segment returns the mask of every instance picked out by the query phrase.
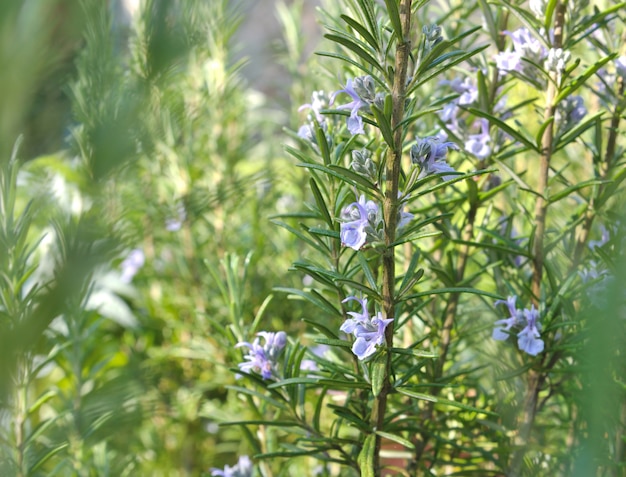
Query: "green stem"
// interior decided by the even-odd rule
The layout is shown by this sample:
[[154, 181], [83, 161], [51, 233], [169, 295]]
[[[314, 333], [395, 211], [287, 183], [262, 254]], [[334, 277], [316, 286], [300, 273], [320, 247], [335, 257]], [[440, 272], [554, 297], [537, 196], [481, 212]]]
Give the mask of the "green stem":
[[[390, 145], [386, 159], [386, 171], [385, 194], [383, 205], [383, 214], [385, 226], [385, 240], [386, 250], [382, 259], [383, 270], [382, 285], [383, 313], [385, 318], [395, 318], [395, 245], [398, 208], [398, 198], [402, 153], [402, 148], [404, 136], [403, 129], [400, 125], [404, 117], [408, 66], [411, 48], [411, 12], [412, 0], [400, 0], [399, 10], [402, 28], [402, 34], [397, 46], [395, 57], [394, 80], [391, 92], [392, 104], [392, 118], [391, 125], [394, 132], [394, 144]], [[382, 430], [387, 406], [387, 398], [391, 388], [390, 380], [391, 368], [391, 354], [389, 351], [386, 355], [386, 370], [382, 389], [374, 400], [371, 418], [372, 427], [376, 430]], [[375, 443], [374, 462], [375, 476], [380, 476], [380, 460], [381, 438], [377, 434]], [[395, 321], [386, 328], [386, 343], [388, 348], [392, 347]]]
[[[540, 166], [535, 207], [535, 230], [533, 240], [533, 272], [531, 280], [532, 301], [538, 309], [542, 294], [541, 286], [544, 264], [544, 240], [548, 207], [547, 197], [549, 173], [554, 144], [554, 121], [551, 121], [543, 133], [541, 145]], [[516, 477], [520, 475], [523, 460], [537, 413], [538, 397], [546, 379], [548, 370], [552, 368], [556, 362], [559, 354], [555, 354], [544, 372], [532, 368], [527, 374], [527, 392], [525, 397], [523, 413], [518, 426], [519, 430], [516, 440], [516, 451], [513, 456], [508, 475], [510, 477]], [[546, 95], [546, 105], [544, 111], [544, 122], [553, 119], [558, 105], [555, 100], [558, 94], [559, 84], [559, 79], [556, 72], [552, 72]], [[561, 48], [563, 43], [563, 27], [565, 23], [566, 1], [558, 1], [556, 7], [555, 12], [553, 48]]]

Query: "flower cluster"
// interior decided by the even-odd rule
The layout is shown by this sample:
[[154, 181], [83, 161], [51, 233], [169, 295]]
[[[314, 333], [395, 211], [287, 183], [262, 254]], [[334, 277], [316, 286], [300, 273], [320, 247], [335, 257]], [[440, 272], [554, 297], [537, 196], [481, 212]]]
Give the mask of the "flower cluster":
[[513, 49], [498, 53], [495, 58], [496, 65], [501, 74], [505, 74], [509, 72], [516, 71], [522, 73], [529, 73], [528, 66], [531, 62], [539, 65], [548, 56], [548, 52], [538, 39], [535, 38], [527, 28], [523, 27], [513, 32], [504, 31], [511, 39], [513, 44]]
[[[263, 379], [270, 379], [275, 373], [278, 358], [286, 344], [287, 340], [286, 333], [281, 331], [276, 333], [268, 332], [259, 332], [253, 343], [245, 342], [238, 343], [235, 347], [247, 347], [249, 350], [244, 362], [239, 364], [239, 368], [243, 371], [248, 372], [254, 371], [260, 373]], [[265, 344], [261, 347], [259, 337], [264, 338]]]
[[[451, 172], [456, 172], [453, 168], [446, 163], [448, 149], [459, 149], [453, 142], [442, 142], [441, 138], [437, 136], [432, 136], [421, 139], [417, 139], [416, 143], [411, 147], [410, 152], [411, 162], [420, 167], [420, 178], [433, 174]], [[453, 179], [455, 175], [447, 175], [442, 178], [448, 180]]]
[[[488, 120], [482, 118], [475, 120], [470, 124], [459, 116], [463, 106], [477, 105], [479, 97], [478, 89], [473, 79], [468, 77], [464, 79], [456, 78], [451, 81], [441, 81], [440, 85], [448, 86], [455, 92], [460, 95], [445, 106], [439, 114], [440, 119], [445, 123], [445, 128], [461, 141], [464, 141], [464, 149], [470, 154], [482, 160], [490, 156], [494, 149]], [[501, 119], [506, 119], [508, 114], [505, 110], [506, 96], [502, 96], [494, 106], [493, 112], [498, 114]], [[470, 131], [480, 129], [479, 133], [470, 134]]]
[[347, 312], [350, 317], [341, 325], [340, 330], [348, 334], [352, 334], [355, 338], [352, 348], [353, 353], [361, 360], [365, 359], [375, 353], [377, 346], [385, 344], [385, 332], [387, 325], [393, 321], [393, 319], [384, 319], [379, 311], [374, 317], [370, 317], [367, 307], [367, 297], [361, 299], [351, 296], [342, 301], [343, 303], [354, 300], [360, 303], [362, 308], [362, 312]]
[[559, 103], [555, 115], [555, 120], [560, 130], [567, 130], [578, 124], [587, 113], [583, 98], [577, 95], [572, 95], [567, 97]]
[[517, 333], [519, 349], [533, 356], [535, 356], [543, 351], [544, 347], [544, 343], [540, 336], [541, 325], [537, 322], [540, 315], [533, 305], [528, 309], [519, 310], [516, 306], [517, 297], [514, 295], [508, 297], [506, 301], [502, 300], [497, 300], [494, 305], [503, 304], [507, 306], [510, 317], [496, 321], [492, 336], [496, 340], [506, 340], [509, 336], [512, 328], [524, 326], [522, 330]]
[[251, 477], [253, 469], [251, 459], [247, 456], [241, 456], [238, 461], [236, 465], [232, 467], [226, 465], [224, 469], [222, 470], [215, 468], [211, 468], [211, 475], [219, 477]]
[[[371, 200], [366, 200], [364, 195], [361, 195], [357, 202], [353, 202], [343, 209], [341, 219], [343, 220], [340, 226], [340, 237], [342, 245], [358, 251], [367, 243], [370, 243], [383, 240], [383, 218], [379, 205]], [[396, 229], [400, 229], [405, 226], [413, 219], [414, 215], [403, 210], [404, 206], [400, 206], [398, 213]]]
[[371, 76], [367, 75], [354, 78], [354, 80], [348, 79], [344, 88], [333, 93], [330, 99], [330, 104], [332, 105], [337, 95], [344, 93], [349, 95], [353, 100], [349, 103], [338, 106], [336, 110], [350, 110], [350, 115], [347, 121], [347, 125], [349, 132], [353, 135], [360, 134], [364, 134], [363, 120], [358, 113], [362, 107], [368, 113], [370, 110], [370, 105], [375, 104], [382, 109], [384, 102], [384, 94], [375, 92], [375, 82]]

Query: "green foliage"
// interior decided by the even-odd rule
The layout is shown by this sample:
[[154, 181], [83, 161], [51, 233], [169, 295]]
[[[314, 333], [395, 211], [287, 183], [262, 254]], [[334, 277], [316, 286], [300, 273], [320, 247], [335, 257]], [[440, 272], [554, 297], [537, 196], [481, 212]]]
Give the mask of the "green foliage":
[[[241, 42], [246, 2], [147, 0], [125, 17], [116, 2], [11, 0], [0, 3], [0, 83], [5, 99], [0, 110], [0, 475], [57, 475], [206, 475], [249, 454], [256, 476], [509, 475], [617, 476], [625, 469], [625, 406], [623, 258], [624, 101], [624, 4], [555, 0], [528, 5], [522, 1], [461, 2], [345, 0], [325, 3], [317, 12], [324, 33], [316, 55], [309, 56], [303, 31], [307, 2], [278, 3], [276, 13], [284, 33], [278, 61], [285, 69], [281, 103], [244, 75], [246, 44]], [[519, 309], [536, 307], [543, 349], [529, 355], [518, 342], [519, 324], [506, 340], [492, 340], [493, 324], [510, 313], [493, 302], [514, 295]], [[360, 316], [363, 297], [368, 315], [393, 320], [370, 357], [357, 356], [353, 335], [340, 330], [343, 322]], [[238, 364], [254, 355], [259, 331], [286, 331], [288, 340], [274, 355], [270, 379]], [[499, 72], [497, 55], [513, 50], [511, 33], [523, 25], [546, 52], [522, 59], [517, 69]], [[449, 168], [427, 169], [419, 141], [443, 132], [452, 143], [443, 148]], [[353, 245], [344, 231], [357, 201], [368, 210], [365, 244]], [[562, 48], [572, 56], [558, 71], [546, 62], [549, 48]], [[62, 102], [51, 101], [49, 80], [62, 84]]]

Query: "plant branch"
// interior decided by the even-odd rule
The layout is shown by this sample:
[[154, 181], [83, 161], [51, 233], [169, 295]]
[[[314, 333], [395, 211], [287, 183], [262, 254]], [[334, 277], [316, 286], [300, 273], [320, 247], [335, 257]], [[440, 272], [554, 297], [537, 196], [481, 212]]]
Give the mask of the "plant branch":
[[[535, 228], [533, 246], [533, 272], [531, 281], [532, 301], [538, 309], [541, 298], [541, 286], [544, 264], [544, 240], [548, 207], [547, 197], [548, 187], [548, 178], [554, 143], [554, 117], [558, 105], [556, 99], [560, 84], [559, 73], [553, 71], [550, 75], [546, 97], [546, 105], [544, 111], [544, 122], [550, 121], [543, 134], [541, 144], [540, 166], [535, 207]], [[522, 417], [519, 426], [519, 433], [516, 440], [517, 449], [514, 453], [508, 475], [512, 477], [516, 477], [520, 475], [523, 460], [537, 412], [538, 400], [539, 393], [546, 379], [548, 370], [552, 368], [556, 361], [558, 354], [554, 354], [546, 371], [529, 370], [528, 375], [527, 389]], [[553, 48], [557, 49], [562, 47], [563, 41], [563, 28], [565, 23], [566, 1], [562, 0], [557, 2], [555, 11]]]
[[[412, 0], [401, 0], [399, 7], [402, 31], [399, 37], [395, 56], [394, 79], [391, 92], [392, 104], [392, 116], [391, 126], [394, 133], [394, 145], [390, 144], [386, 159], [386, 171], [385, 194], [383, 205], [383, 214], [385, 225], [385, 240], [386, 250], [382, 258], [383, 270], [382, 286], [383, 310], [384, 318], [395, 318], [395, 249], [393, 245], [395, 241], [399, 201], [398, 196], [402, 154], [403, 136], [403, 129], [400, 125], [404, 117], [408, 66], [411, 48], [411, 12]], [[374, 400], [371, 418], [372, 427], [376, 430], [382, 430], [387, 406], [387, 397], [391, 387], [390, 381], [391, 367], [391, 354], [389, 351], [386, 355], [386, 369], [382, 389]], [[377, 435], [375, 440], [374, 467], [376, 476], [380, 476], [380, 458], [381, 438]], [[388, 348], [392, 348], [395, 321], [386, 328], [386, 343]]]

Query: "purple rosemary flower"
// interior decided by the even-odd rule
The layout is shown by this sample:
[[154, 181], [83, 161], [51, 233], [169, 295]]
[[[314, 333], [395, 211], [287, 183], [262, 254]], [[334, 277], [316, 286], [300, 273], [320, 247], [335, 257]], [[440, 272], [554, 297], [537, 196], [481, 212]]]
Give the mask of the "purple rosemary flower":
[[354, 300], [361, 304], [362, 312], [347, 312], [352, 318], [347, 318], [341, 326], [340, 330], [348, 334], [353, 334], [355, 338], [352, 349], [353, 353], [361, 360], [362, 360], [374, 354], [378, 345], [383, 345], [385, 341], [385, 330], [387, 326], [394, 319], [383, 319], [381, 312], [377, 313], [374, 317], [370, 317], [367, 307], [367, 296], [361, 299], [351, 296], [342, 301], [343, 303]]
[[366, 243], [367, 235], [365, 228], [368, 224], [368, 213], [364, 206], [357, 202], [352, 202], [344, 212], [344, 215], [354, 216], [353, 212], [355, 208], [360, 218], [347, 222], [341, 223], [340, 230], [341, 245], [349, 247], [355, 250], [360, 250], [362, 246]]
[[451, 81], [443, 80], [438, 84], [450, 86], [455, 92], [460, 94], [459, 98], [455, 101], [460, 105], [468, 105], [477, 101], [478, 97], [478, 89], [470, 77], [463, 78], [465, 79], [457, 78]]
[[347, 312], [352, 318], [345, 319], [347, 320], [341, 325], [340, 330], [348, 334], [354, 333], [355, 330], [358, 324], [365, 323], [370, 321], [369, 313], [367, 307], [367, 297], [362, 298], [364, 299], [359, 299], [353, 296], [349, 296], [341, 302], [345, 303], [352, 300], [357, 301], [361, 304], [362, 309], [362, 313], [354, 312]]
[[137, 248], [138, 249], [133, 249], [123, 261], [121, 264], [122, 274], [121, 272], [120, 281], [124, 283], [130, 283], [139, 270], [141, 269], [145, 262], [145, 257], [144, 253], [141, 249]]
[[360, 195], [358, 202], [353, 202], [344, 209], [342, 216], [345, 221], [340, 225], [340, 236], [342, 244], [355, 250], [360, 250], [367, 241], [367, 236], [366, 227], [371, 226], [376, 227], [382, 219], [380, 213], [378, 205], [374, 202], [370, 200], [366, 201], [364, 196]]
[[[450, 172], [456, 172], [453, 168], [446, 163], [448, 149], [459, 149], [453, 142], [441, 142], [440, 138], [436, 136], [432, 136], [421, 139], [418, 139], [416, 143], [411, 147], [410, 154], [411, 160], [413, 164], [417, 164], [421, 170], [419, 177], [422, 178], [432, 174]], [[447, 175], [442, 178], [448, 180], [454, 178], [454, 175]]]
[[480, 159], [484, 159], [491, 154], [491, 146], [490, 148], [491, 138], [489, 132], [489, 124], [487, 120], [482, 118], [477, 121], [480, 125], [482, 133], [474, 135], [469, 135], [465, 145], [467, 151]]
[[378, 345], [383, 345], [385, 341], [385, 332], [387, 325], [393, 321], [393, 319], [383, 319], [382, 313], [378, 312], [371, 320], [365, 321], [357, 324], [353, 333], [356, 338], [352, 348], [353, 353], [361, 360], [362, 360], [374, 354]]
[[[276, 333], [266, 332], [259, 332], [253, 343], [245, 342], [238, 343], [235, 347], [246, 347], [249, 349], [248, 353], [244, 358], [246, 361], [238, 365], [241, 370], [249, 373], [253, 371], [260, 373], [263, 379], [270, 379], [275, 373], [278, 358], [286, 344], [287, 340], [286, 333], [281, 331]], [[264, 338], [265, 344], [261, 346], [259, 337]]]
[[498, 53], [494, 58], [496, 63], [497, 68], [501, 73], [505, 73], [513, 71], [518, 71], [522, 68], [521, 58], [521, 54], [515, 51], [506, 51]]
[[330, 104], [333, 104], [336, 96], [341, 93], [346, 93], [352, 98], [351, 102], [337, 107], [338, 110], [342, 110], [349, 109], [351, 112], [347, 122], [348, 131], [353, 135], [360, 134], [364, 134], [363, 124], [363, 120], [358, 114], [360, 109], [368, 104], [362, 100], [355, 90], [351, 79], [348, 79], [345, 88], [337, 91], [332, 94], [330, 100]]
[[493, 339], [502, 341], [507, 339], [509, 336], [509, 332], [513, 326], [523, 324], [523, 312], [516, 308], [516, 303], [517, 297], [513, 295], [508, 297], [506, 301], [502, 300], [497, 300], [494, 305], [504, 304], [507, 306], [510, 316], [506, 319], [499, 320], [494, 323], [496, 326], [493, 331], [492, 335]]
[[310, 124], [306, 124], [299, 127], [297, 134], [298, 136], [299, 137], [307, 141], [312, 142], [314, 141], [314, 134], [313, 129]]
[[513, 45], [513, 49], [498, 53], [494, 58], [498, 69], [503, 74], [512, 71], [524, 72], [526, 66], [522, 59], [524, 58], [538, 64], [548, 55], [547, 49], [532, 34], [527, 28], [523, 27], [511, 32], [507, 31], [503, 32], [511, 38]]
[[240, 456], [237, 464], [233, 467], [226, 465], [224, 469], [222, 470], [215, 468], [211, 468], [211, 475], [221, 477], [252, 477], [252, 473], [253, 469], [251, 459], [247, 456]]
[[531, 310], [525, 309], [523, 311], [527, 324], [525, 328], [520, 332], [518, 334], [518, 345], [519, 349], [533, 356], [535, 356], [543, 351], [544, 347], [544, 342], [540, 338], [540, 333], [541, 325], [536, 322], [539, 316], [538, 312], [532, 304]]
[[510, 37], [513, 43], [514, 50], [524, 57], [529, 59], [536, 60], [544, 58], [547, 56], [547, 49], [543, 46], [539, 40], [535, 38], [527, 28], [523, 27], [511, 32], [505, 31], [504, 33]]
[[299, 112], [306, 110], [311, 110], [313, 113], [318, 123], [323, 123], [325, 119], [321, 113], [322, 109], [325, 109], [328, 103], [328, 100], [324, 91], [320, 90], [321, 91], [314, 91], [312, 94], [311, 103], [304, 104], [298, 108]]

